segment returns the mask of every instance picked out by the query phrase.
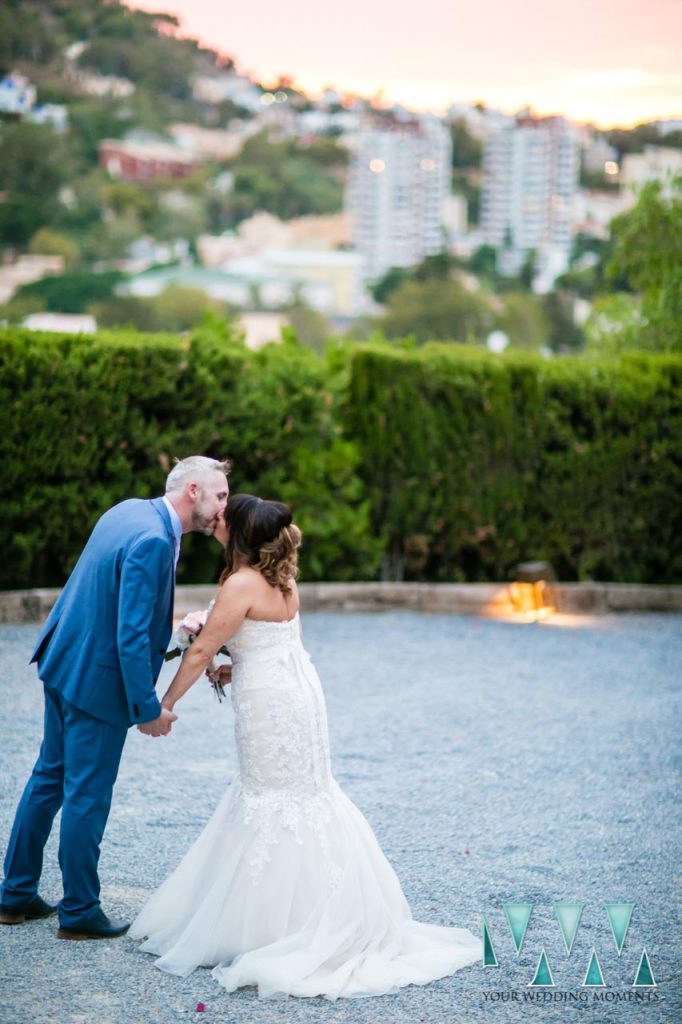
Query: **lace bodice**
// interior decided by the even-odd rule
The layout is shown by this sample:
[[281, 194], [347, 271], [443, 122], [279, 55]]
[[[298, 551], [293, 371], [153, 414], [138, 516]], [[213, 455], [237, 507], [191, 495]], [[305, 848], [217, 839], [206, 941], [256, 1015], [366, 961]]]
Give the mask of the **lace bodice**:
[[228, 644], [233, 663], [238, 664], [251, 652], [263, 652], [271, 650], [274, 656], [280, 652], [277, 650], [300, 642], [301, 631], [300, 626], [299, 613], [297, 612], [291, 620], [278, 621], [245, 619]]

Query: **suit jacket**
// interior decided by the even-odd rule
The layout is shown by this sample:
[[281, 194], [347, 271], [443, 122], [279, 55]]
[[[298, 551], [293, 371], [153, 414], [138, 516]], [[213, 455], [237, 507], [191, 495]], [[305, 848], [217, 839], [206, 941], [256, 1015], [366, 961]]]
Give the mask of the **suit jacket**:
[[126, 727], [156, 719], [162, 711], [154, 689], [171, 634], [174, 590], [174, 540], [170, 517], [162, 498], [151, 500], [129, 499], [113, 507], [99, 519], [73, 571], [41, 631], [31, 662], [38, 662], [39, 677], [76, 707], [105, 721]]

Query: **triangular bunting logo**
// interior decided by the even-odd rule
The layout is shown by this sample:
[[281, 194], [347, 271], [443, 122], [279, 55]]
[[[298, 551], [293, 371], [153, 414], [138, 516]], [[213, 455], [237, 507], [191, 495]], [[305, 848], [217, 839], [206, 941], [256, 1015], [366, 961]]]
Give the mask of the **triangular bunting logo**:
[[527, 987], [552, 987], [555, 985], [549, 964], [544, 947], [543, 946], [534, 977]]
[[584, 907], [584, 903], [555, 903], [553, 906], [554, 912], [560, 927], [567, 954], [570, 955]]
[[498, 966], [498, 963], [493, 944], [489, 932], [487, 923], [485, 917], [483, 919], [483, 967], [494, 967]]
[[605, 907], [611, 928], [614, 940], [618, 954], [620, 955], [625, 941], [631, 918], [635, 905], [634, 903], [605, 903]]
[[593, 946], [591, 953], [589, 964], [582, 987], [605, 987], [605, 983], [602, 970], [597, 956], [596, 951]]
[[646, 949], [644, 947], [638, 969], [633, 983], [633, 987], [656, 987], [656, 984]]
[[502, 904], [505, 914], [512, 936], [517, 954], [520, 953], [532, 911], [533, 907], [533, 903], [508, 903]]

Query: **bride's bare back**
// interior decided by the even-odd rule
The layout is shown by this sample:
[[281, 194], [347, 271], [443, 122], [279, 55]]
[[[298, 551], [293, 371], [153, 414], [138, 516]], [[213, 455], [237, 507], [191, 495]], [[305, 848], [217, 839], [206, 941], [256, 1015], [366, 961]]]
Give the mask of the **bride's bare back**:
[[286, 595], [277, 587], [270, 584], [259, 571], [249, 566], [243, 566], [229, 577], [225, 584], [238, 577], [242, 585], [245, 598], [252, 600], [245, 617], [249, 619], [267, 621], [284, 621], [292, 619], [299, 609], [299, 598], [297, 586], [292, 579], [290, 592]]

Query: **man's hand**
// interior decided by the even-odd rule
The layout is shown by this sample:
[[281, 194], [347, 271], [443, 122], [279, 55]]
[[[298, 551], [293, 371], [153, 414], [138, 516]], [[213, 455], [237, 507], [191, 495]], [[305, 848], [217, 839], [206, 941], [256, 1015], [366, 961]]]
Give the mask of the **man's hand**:
[[162, 708], [161, 715], [156, 719], [150, 722], [144, 723], [137, 726], [138, 730], [144, 734], [155, 737], [164, 736], [169, 734], [172, 727], [172, 723], [177, 720], [177, 716], [171, 711], [166, 708]]

